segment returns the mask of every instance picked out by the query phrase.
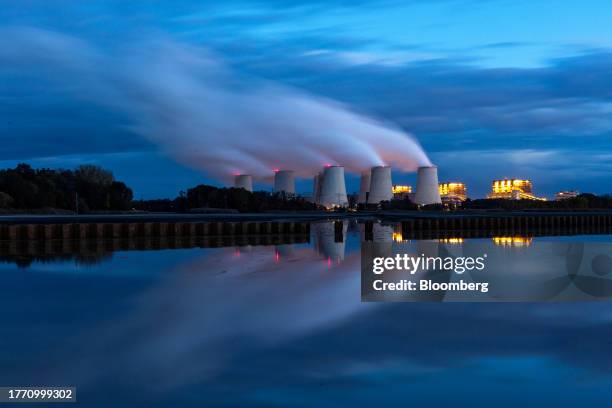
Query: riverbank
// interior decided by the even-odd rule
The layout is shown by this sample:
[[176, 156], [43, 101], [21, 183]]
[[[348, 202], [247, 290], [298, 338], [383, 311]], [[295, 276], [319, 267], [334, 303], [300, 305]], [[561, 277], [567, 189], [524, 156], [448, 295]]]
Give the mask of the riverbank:
[[164, 222], [205, 222], [209, 221], [230, 222], [269, 221], [311, 221], [333, 219], [369, 219], [394, 220], [427, 219], [486, 218], [558, 216], [562, 217], [583, 216], [612, 216], [612, 210], [567, 211], [539, 210], [506, 211], [496, 210], [465, 210], [463, 211], [394, 211], [330, 212], [324, 211], [292, 212], [248, 213], [213, 213], [199, 214], [177, 213], [140, 213], [70, 215], [13, 214], [0, 216], [0, 225], [21, 224], [60, 224], [103, 223]]

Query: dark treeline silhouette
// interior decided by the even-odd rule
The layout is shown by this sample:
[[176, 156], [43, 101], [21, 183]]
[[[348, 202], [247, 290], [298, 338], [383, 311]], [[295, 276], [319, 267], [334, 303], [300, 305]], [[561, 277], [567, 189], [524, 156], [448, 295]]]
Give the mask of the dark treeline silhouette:
[[82, 165], [74, 170], [54, 169], [34, 169], [27, 164], [19, 164], [13, 169], [0, 170], [0, 208], [5, 209], [30, 210], [50, 208], [76, 211], [78, 207], [79, 212], [127, 210], [131, 208], [132, 198], [132, 190], [122, 182], [115, 180], [112, 172], [93, 165]]
[[[299, 196], [288, 196], [262, 191], [250, 192], [240, 188], [220, 188], [208, 185], [199, 185], [179, 194], [175, 199], [142, 200], [134, 201], [132, 191], [125, 183], [116, 180], [111, 172], [98, 166], [90, 165], [82, 165], [73, 170], [55, 169], [34, 169], [27, 164], [19, 164], [13, 169], [0, 170], [0, 212], [49, 212], [53, 210], [74, 211], [78, 209], [79, 213], [133, 210], [155, 212], [215, 212], [224, 211], [247, 212], [284, 211], [309, 211], [322, 209], [316, 205]], [[468, 200], [456, 208], [468, 210], [496, 209], [503, 210], [573, 210], [612, 209], [612, 196], [604, 195], [582, 194], [577, 197], [558, 201], [506, 200], [502, 199], [494, 200], [484, 199]], [[395, 199], [377, 206], [364, 206], [355, 204], [357, 196], [353, 195], [350, 201], [360, 210], [374, 210], [378, 209], [407, 211], [428, 210], [443, 210], [447, 208], [440, 205], [418, 207], [407, 198], [401, 200]]]
[[241, 188], [220, 188], [208, 185], [199, 185], [180, 193], [178, 197], [172, 200], [157, 200], [135, 201], [133, 206], [136, 210], [163, 212], [176, 212], [218, 210], [235, 210], [239, 212], [261, 212], [277, 210], [284, 211], [300, 211], [317, 210], [316, 205], [299, 196], [288, 196], [261, 191], [250, 192]]

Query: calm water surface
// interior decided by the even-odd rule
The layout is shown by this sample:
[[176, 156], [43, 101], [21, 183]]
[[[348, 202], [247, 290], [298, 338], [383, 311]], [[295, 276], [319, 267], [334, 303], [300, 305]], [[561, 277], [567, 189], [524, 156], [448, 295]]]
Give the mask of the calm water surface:
[[[332, 222], [312, 225], [310, 242], [301, 244], [111, 252], [94, 256], [52, 258], [6, 257], [0, 266], [2, 325], [0, 329], [0, 386], [37, 385], [75, 385], [80, 406], [255, 406], [259, 407], [292, 406], [457, 406], [484, 407], [608, 405], [612, 404], [612, 304], [608, 302], [528, 303], [364, 303], [360, 301], [360, 245], [364, 230], [357, 224], [345, 224], [341, 240]], [[543, 256], [537, 252], [538, 243], [583, 241], [610, 245], [612, 236], [574, 237], [506, 237], [436, 242], [449, 251], [467, 251], [476, 241], [515, 264], [534, 265]], [[392, 226], [376, 230], [374, 240], [400, 239]], [[509, 262], [502, 262], [497, 273], [503, 273]], [[597, 274], [604, 278], [608, 271], [599, 269]]]

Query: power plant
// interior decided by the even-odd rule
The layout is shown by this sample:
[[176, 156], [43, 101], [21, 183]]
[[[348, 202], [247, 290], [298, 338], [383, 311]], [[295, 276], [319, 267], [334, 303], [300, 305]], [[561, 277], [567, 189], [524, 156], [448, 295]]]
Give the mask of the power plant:
[[317, 203], [328, 209], [332, 209], [338, 207], [344, 207], [348, 206], [348, 200], [346, 190], [344, 170], [344, 166], [327, 166], [324, 170], [322, 180], [319, 178], [319, 185], [320, 193]]
[[312, 202], [316, 204], [319, 204], [321, 192], [321, 188], [323, 179], [323, 174], [320, 172], [314, 176], [313, 183], [313, 193]]
[[274, 178], [274, 193], [283, 193], [287, 195], [295, 195], [295, 176], [293, 171], [289, 170], [276, 170]]
[[519, 200], [523, 199], [545, 201], [547, 199], [535, 196], [532, 191], [533, 187], [531, 180], [513, 179], [505, 179], [503, 180], [494, 180], [492, 184], [492, 192], [486, 197], [490, 199], [506, 199]]
[[252, 175], [243, 174], [239, 174], [235, 176], [234, 187], [239, 188], [243, 188], [248, 191], [251, 192], [253, 191]]
[[371, 168], [371, 176], [369, 194], [367, 201], [368, 204], [378, 204], [383, 201], [390, 201], [393, 197], [393, 188], [391, 176], [391, 167], [387, 166], [376, 166]]
[[439, 192], [443, 203], [452, 205], [456, 206], [467, 200], [467, 189], [465, 183], [455, 182], [451, 182], [447, 183], [439, 183]]
[[366, 204], [368, 200], [370, 190], [371, 178], [371, 170], [366, 170], [361, 173], [360, 188], [358, 199], [358, 204]]
[[437, 167], [435, 166], [428, 167], [419, 167], [417, 174], [417, 183], [413, 201], [418, 205], [439, 204], [441, 203], [441, 199], [439, 191]]
[[[359, 204], [370, 204], [374, 205], [394, 199], [402, 200], [407, 198], [417, 205], [442, 204], [458, 207], [467, 199], [467, 186], [461, 182], [452, 182], [438, 183], [438, 166], [423, 166], [418, 168], [416, 187], [414, 193], [411, 185], [392, 185], [392, 170], [390, 166], [375, 166], [361, 172], [359, 194], [351, 198]], [[346, 189], [344, 167], [337, 165], [328, 165], [314, 176], [312, 202], [329, 209], [348, 206], [349, 202]], [[533, 195], [533, 185], [531, 181], [526, 179], [504, 179], [492, 181], [491, 193], [487, 194], [488, 199], [538, 200], [545, 201], [547, 199]], [[294, 171], [276, 169], [274, 173], [274, 192], [294, 196], [296, 192]], [[235, 175], [234, 186], [252, 192], [253, 188], [252, 176], [248, 174]], [[560, 200], [576, 197], [579, 193], [572, 191], [562, 191], [557, 193], [556, 200]]]
[[393, 185], [392, 190], [394, 199], [403, 200], [407, 198], [412, 198], [412, 186], [408, 185]]

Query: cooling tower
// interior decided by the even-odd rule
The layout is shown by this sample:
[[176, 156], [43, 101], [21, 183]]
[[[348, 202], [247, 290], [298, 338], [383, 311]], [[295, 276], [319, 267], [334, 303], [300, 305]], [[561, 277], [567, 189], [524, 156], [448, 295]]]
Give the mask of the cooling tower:
[[314, 176], [313, 185], [313, 201], [316, 205], [320, 203], [320, 195], [321, 191], [322, 179], [323, 175], [319, 172], [318, 174]]
[[275, 172], [274, 183], [274, 192], [280, 193], [291, 194], [291, 195], [295, 194], [295, 179], [294, 172], [290, 170], [280, 170]]
[[358, 198], [358, 203], [366, 205], [370, 189], [371, 171], [367, 170], [361, 173], [360, 191]]
[[237, 188], [243, 188], [248, 191], [251, 192], [253, 191], [252, 179], [251, 175], [240, 174], [235, 176], [235, 181], [234, 186]]
[[422, 205], [433, 204], [437, 204], [441, 203], [439, 191], [437, 168], [435, 165], [430, 167], [418, 167], [416, 190], [413, 200], [416, 204]]
[[[391, 167], [387, 166], [376, 166], [371, 169], [371, 180], [368, 200], [368, 204], [377, 204], [383, 201], [389, 201], [393, 198], [391, 172]], [[436, 187], [437, 189], [437, 182]]]
[[344, 167], [340, 166], [329, 166], [324, 169], [322, 180], [320, 183], [320, 192], [319, 203], [327, 208], [340, 207], [344, 207], [348, 206], [348, 202], [345, 183], [344, 171]]

